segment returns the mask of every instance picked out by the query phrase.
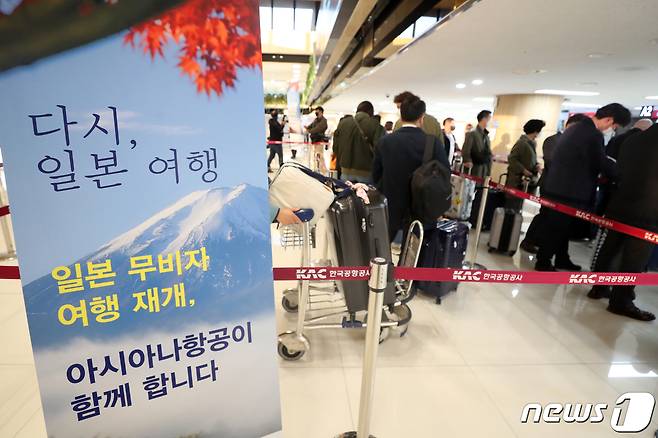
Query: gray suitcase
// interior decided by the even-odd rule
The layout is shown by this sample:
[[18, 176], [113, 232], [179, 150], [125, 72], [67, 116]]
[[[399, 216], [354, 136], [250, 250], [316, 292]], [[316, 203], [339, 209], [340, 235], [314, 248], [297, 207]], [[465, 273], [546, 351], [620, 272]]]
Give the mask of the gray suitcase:
[[521, 232], [521, 228], [523, 220], [521, 213], [513, 209], [497, 208], [494, 212], [490, 233], [489, 248], [489, 252], [500, 252], [513, 256], [518, 250]]
[[445, 214], [446, 217], [453, 219], [464, 221], [470, 219], [472, 204], [475, 197], [475, 191], [476, 185], [475, 181], [455, 175], [451, 175], [452, 193], [452, 201], [450, 209]]

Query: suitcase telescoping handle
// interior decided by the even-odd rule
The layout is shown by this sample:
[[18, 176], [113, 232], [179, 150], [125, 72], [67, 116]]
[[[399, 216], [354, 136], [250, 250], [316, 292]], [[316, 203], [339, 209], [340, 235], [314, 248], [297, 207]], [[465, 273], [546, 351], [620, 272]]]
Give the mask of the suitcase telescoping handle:
[[[470, 166], [466, 168], [467, 170], [466, 174], [469, 175], [471, 175], [472, 170], [472, 166]], [[460, 165], [460, 173], [464, 173], [464, 168], [465, 166], [463, 162]]]
[[528, 191], [529, 185], [531, 180], [529, 179], [531, 178], [524, 177], [522, 181], [523, 181], [523, 191], [527, 193]]

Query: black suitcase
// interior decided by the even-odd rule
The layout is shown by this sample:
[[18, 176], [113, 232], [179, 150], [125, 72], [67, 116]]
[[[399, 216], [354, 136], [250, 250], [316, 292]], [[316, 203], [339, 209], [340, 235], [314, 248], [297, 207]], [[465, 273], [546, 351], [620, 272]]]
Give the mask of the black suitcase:
[[[505, 207], [506, 203], [506, 196], [503, 190], [490, 188], [488, 192], [487, 201], [484, 208], [484, 212], [482, 224], [482, 231], [489, 231], [491, 228], [495, 210], [498, 208]], [[483, 191], [482, 189], [478, 189], [472, 206], [471, 215], [469, 221], [474, 228], [476, 227]], [[498, 183], [502, 185], [502, 179], [508, 175], [505, 173], [499, 177]]]
[[[378, 191], [372, 188], [368, 192], [370, 203], [366, 204], [354, 194], [337, 199], [328, 210], [334, 230], [335, 243], [339, 266], [368, 266], [373, 257], [382, 257], [391, 262], [391, 256], [388, 226], [388, 208], [386, 198]], [[352, 313], [368, 309], [368, 288], [367, 281], [343, 281], [342, 285], [348, 311]], [[384, 294], [384, 304], [393, 304], [396, 298], [394, 283], [390, 282]]]
[[[469, 227], [464, 223], [452, 220], [444, 220], [436, 223], [430, 228], [425, 228], [424, 239], [418, 263], [418, 267], [437, 268], [454, 268], [461, 269], [465, 258], [468, 242]], [[436, 297], [436, 301], [439, 305], [443, 296], [457, 289], [458, 282], [436, 282], [418, 281], [413, 284], [421, 291]]]

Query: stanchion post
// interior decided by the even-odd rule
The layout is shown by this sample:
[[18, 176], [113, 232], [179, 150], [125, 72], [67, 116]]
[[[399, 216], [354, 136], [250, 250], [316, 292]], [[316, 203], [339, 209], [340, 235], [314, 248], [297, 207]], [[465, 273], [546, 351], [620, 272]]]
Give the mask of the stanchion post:
[[336, 438], [374, 438], [370, 433], [370, 427], [374, 395], [376, 364], [380, 335], [384, 293], [387, 284], [388, 270], [388, 262], [382, 258], [376, 258], [371, 261], [371, 275], [369, 281], [368, 320], [366, 329], [365, 346], [362, 375], [358, 424], [357, 432], [348, 432], [340, 435]]
[[[15, 259], [16, 255], [16, 250], [14, 244], [13, 238], [13, 234], [10, 226], [8, 214], [4, 216], [0, 217], [0, 229], [2, 233], [4, 239], [6, 243], [7, 253], [0, 256], [0, 260], [11, 260]], [[0, 205], [4, 206], [8, 205], [8, 200], [6, 194], [6, 187], [3, 185], [0, 189]], [[0, 171], [4, 173], [4, 168], [0, 166]]]
[[489, 190], [490, 176], [487, 176], [484, 180], [476, 225], [474, 245], [472, 249], [471, 259], [463, 264], [463, 268], [468, 269], [478, 269], [482, 270], [487, 268], [483, 265], [476, 263], [477, 255], [484, 216]]

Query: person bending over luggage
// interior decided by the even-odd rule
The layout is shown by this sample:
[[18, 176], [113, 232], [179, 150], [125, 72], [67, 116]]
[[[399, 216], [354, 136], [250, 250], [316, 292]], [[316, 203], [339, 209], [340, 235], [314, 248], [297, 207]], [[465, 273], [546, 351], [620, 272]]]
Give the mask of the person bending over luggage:
[[[634, 135], [625, 142], [619, 153], [618, 162], [618, 185], [610, 200], [606, 213], [606, 217], [658, 234], [658, 148], [658, 125], [654, 124], [651, 128]], [[608, 230], [605, 240], [596, 260], [594, 268], [595, 272], [643, 272], [648, 264], [654, 246], [651, 242], [612, 230]], [[653, 313], [639, 309], [634, 303], [635, 295], [634, 286], [596, 286], [587, 294], [591, 299], [609, 298], [608, 311], [642, 321], [651, 321], [656, 318]]]
[[[583, 210], [592, 210], [599, 174], [614, 175], [616, 168], [614, 161], [605, 155], [603, 133], [628, 124], [631, 118], [630, 111], [619, 103], [612, 103], [599, 108], [591, 119], [582, 120], [562, 134], [555, 149], [550, 169], [544, 185], [545, 195], [550, 199]], [[540, 240], [535, 269], [539, 271], [554, 271], [558, 269], [573, 271], [582, 269], [571, 261], [568, 253], [569, 239], [573, 221], [572, 217], [552, 209], [547, 211], [543, 234]], [[555, 256], [555, 265], [552, 264]]]
[[[398, 231], [407, 227], [411, 220], [411, 193], [410, 182], [413, 172], [422, 165], [427, 136], [422, 130], [424, 114], [426, 107], [425, 103], [416, 96], [412, 96], [401, 103], [400, 111], [402, 123], [402, 127], [391, 134], [382, 137], [375, 149], [375, 154], [372, 173], [372, 178], [375, 184], [383, 193], [388, 200], [389, 222], [389, 230], [390, 240], [393, 241]], [[438, 160], [449, 168], [449, 164], [445, 150], [439, 139], [435, 138], [433, 160]]]
[[[532, 119], [525, 123], [523, 129], [524, 133], [516, 142], [508, 156], [507, 180], [506, 185], [513, 188], [523, 190], [523, 185], [524, 178], [535, 178], [539, 173], [541, 166], [538, 164], [536, 150], [536, 139], [545, 125], [544, 120]], [[510, 208], [519, 211], [522, 209], [524, 199], [508, 195], [507, 196], [506, 208]]]
[[371, 174], [374, 155], [374, 146], [385, 133], [385, 129], [374, 116], [374, 108], [371, 102], [363, 101], [358, 105], [355, 116], [341, 119], [334, 133], [333, 142], [333, 152], [337, 158], [337, 164], [341, 170], [341, 179], [346, 181], [367, 183], [371, 183]]

